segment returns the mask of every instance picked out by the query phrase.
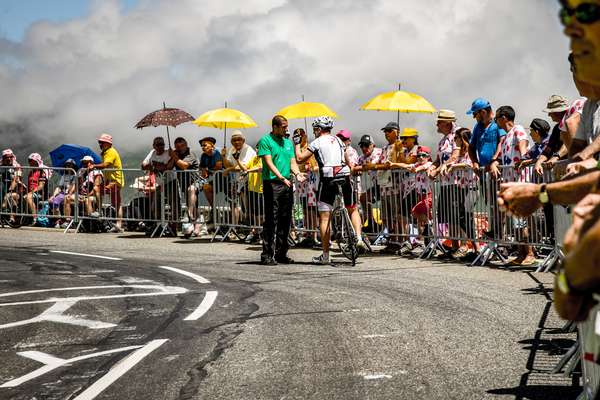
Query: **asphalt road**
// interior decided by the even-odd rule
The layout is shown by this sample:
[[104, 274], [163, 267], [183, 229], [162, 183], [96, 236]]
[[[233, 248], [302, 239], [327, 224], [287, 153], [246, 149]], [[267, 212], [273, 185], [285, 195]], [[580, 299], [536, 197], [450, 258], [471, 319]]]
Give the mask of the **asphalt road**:
[[205, 240], [148, 239], [140, 235], [67, 234], [49, 230], [21, 228], [0, 231], [0, 399], [464, 399], [575, 399], [580, 390], [573, 379], [549, 373], [575, 337], [558, 330], [562, 325], [551, 308], [551, 274], [533, 274], [531, 269], [469, 268], [457, 264], [379, 256], [360, 258], [358, 265], [314, 266], [307, 263], [316, 251], [292, 250], [295, 266], [257, 266], [260, 248], [237, 243], [209, 243]]

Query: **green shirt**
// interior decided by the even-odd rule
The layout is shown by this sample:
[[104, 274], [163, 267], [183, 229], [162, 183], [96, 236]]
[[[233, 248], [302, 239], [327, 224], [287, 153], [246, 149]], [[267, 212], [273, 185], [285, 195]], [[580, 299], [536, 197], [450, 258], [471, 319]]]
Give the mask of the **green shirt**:
[[[262, 137], [257, 144], [258, 156], [263, 157], [267, 155], [271, 155], [274, 164], [284, 178], [289, 179], [291, 174], [290, 167], [290, 162], [295, 156], [292, 142], [288, 139], [279, 137], [271, 133]], [[263, 180], [277, 180], [278, 178], [268, 167], [263, 161], [263, 167], [262, 172]]]

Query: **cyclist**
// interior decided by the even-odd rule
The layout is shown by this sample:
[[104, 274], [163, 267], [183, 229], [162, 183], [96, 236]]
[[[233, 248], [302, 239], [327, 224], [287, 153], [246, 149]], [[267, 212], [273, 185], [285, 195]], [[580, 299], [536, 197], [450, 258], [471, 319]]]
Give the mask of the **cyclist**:
[[316, 118], [312, 125], [315, 131], [319, 133], [318, 137], [307, 146], [302, 152], [300, 144], [301, 140], [301, 135], [294, 135], [296, 159], [298, 163], [303, 163], [314, 155], [319, 169], [319, 180], [317, 200], [320, 224], [320, 229], [323, 253], [319, 256], [312, 259], [313, 263], [326, 265], [330, 263], [329, 253], [330, 239], [329, 219], [338, 190], [336, 182], [341, 182], [344, 204], [348, 210], [358, 240], [357, 247], [362, 250], [366, 250], [366, 246], [362, 240], [361, 230], [362, 224], [351, 181], [351, 165], [344, 143], [337, 137], [331, 134], [334, 124], [330, 117], [324, 116]]

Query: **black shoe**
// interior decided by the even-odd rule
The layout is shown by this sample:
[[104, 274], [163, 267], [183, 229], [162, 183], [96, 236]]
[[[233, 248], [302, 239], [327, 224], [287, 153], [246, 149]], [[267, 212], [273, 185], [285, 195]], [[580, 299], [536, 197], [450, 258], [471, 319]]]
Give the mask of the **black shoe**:
[[271, 258], [261, 258], [261, 260], [260, 264], [263, 265], [273, 266], [278, 265], [277, 261], [275, 259]]
[[284, 257], [278, 257], [274, 260], [278, 263], [281, 264], [294, 264], [294, 260], [291, 258], [286, 256]]

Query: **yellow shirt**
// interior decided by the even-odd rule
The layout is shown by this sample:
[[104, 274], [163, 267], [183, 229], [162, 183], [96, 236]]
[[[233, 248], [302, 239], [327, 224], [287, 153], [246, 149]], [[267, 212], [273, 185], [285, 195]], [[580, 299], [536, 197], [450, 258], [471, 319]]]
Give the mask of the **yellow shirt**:
[[124, 187], [124, 180], [122, 168], [122, 163], [119, 155], [117, 151], [112, 146], [106, 150], [102, 152], [102, 157], [103, 163], [109, 164], [106, 168], [111, 170], [104, 172], [104, 178], [108, 183], [112, 182], [116, 182], [119, 187]]
[[[252, 192], [262, 193], [263, 189], [263, 180], [260, 168], [258, 172], [253, 172], [248, 174], [248, 190]], [[262, 167], [262, 161], [259, 156], [255, 156], [246, 166], [247, 169], [253, 169], [258, 167]]]

